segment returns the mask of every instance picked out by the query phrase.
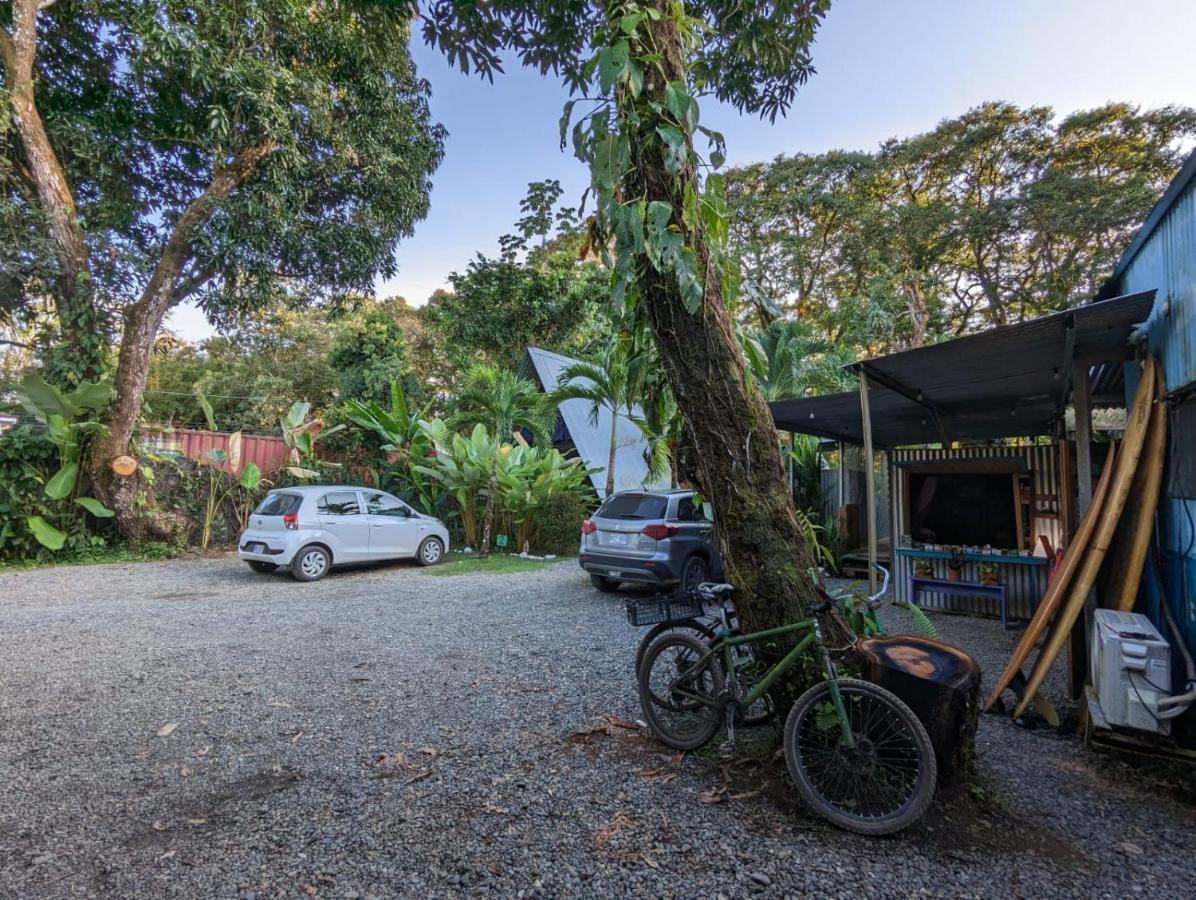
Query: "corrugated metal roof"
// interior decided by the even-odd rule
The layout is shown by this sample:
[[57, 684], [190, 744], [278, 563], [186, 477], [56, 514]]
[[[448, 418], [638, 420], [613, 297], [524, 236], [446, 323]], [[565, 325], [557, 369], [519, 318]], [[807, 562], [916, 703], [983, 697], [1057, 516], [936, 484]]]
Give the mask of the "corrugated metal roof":
[[[607, 478], [606, 470], [609, 458], [611, 426], [611, 413], [605, 408], [599, 408], [596, 425], [590, 419], [591, 404], [586, 400], [572, 399], [558, 404], [560, 416], [579, 455], [591, 472], [591, 481], [600, 497], [604, 497]], [[670, 474], [655, 482], [649, 479], [644, 454], [647, 444], [638, 427], [627, 416], [619, 415], [616, 427], [615, 484], [616, 491], [667, 488], [670, 484]], [[564, 371], [579, 360], [536, 347], [528, 347], [521, 372], [532, 371], [543, 390], [550, 391], [557, 386]], [[588, 385], [588, 379], [574, 379]], [[632, 413], [642, 413], [637, 406]]]
[[[1066, 402], [1067, 376], [1072, 361], [1112, 363], [1133, 358], [1127, 342], [1134, 326], [1148, 316], [1153, 300], [1153, 290], [1074, 308], [1019, 324], [1000, 327], [947, 342], [853, 364], [847, 369], [867, 372], [871, 383], [870, 400], [875, 445], [889, 447], [941, 442], [944, 430], [951, 441], [1049, 434]], [[857, 392], [779, 401], [769, 404], [779, 428], [862, 444], [862, 424]]]

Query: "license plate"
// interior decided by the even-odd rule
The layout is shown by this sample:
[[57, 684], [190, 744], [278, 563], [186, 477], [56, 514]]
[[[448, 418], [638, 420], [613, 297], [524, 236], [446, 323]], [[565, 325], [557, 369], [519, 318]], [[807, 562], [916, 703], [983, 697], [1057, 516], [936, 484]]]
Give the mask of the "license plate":
[[265, 545], [258, 542], [251, 542], [246, 545], [245, 551], [249, 553], [262, 553], [265, 549]]
[[628, 539], [626, 534], [618, 533], [612, 533], [607, 536], [607, 542], [610, 544], [627, 545]]
[[609, 577], [616, 578], [621, 577], [621, 571], [615, 570], [609, 570]]

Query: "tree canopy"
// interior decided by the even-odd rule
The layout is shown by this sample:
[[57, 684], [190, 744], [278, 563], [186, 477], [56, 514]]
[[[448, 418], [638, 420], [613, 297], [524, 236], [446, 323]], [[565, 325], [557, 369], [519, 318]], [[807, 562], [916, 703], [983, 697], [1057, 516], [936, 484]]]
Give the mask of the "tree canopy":
[[887, 141], [874, 153], [836, 151], [796, 155], [735, 169], [727, 173], [732, 245], [746, 284], [745, 296], [763, 322], [783, 312], [797, 316], [832, 341], [867, 352], [918, 345], [971, 330], [1023, 320], [1091, 298], [1132, 233], [1177, 170], [1196, 132], [1196, 110], [1180, 108], [1145, 110], [1120, 102], [1059, 117], [1048, 107], [1021, 108], [1007, 103], [987, 103], [942, 122], [928, 133]]

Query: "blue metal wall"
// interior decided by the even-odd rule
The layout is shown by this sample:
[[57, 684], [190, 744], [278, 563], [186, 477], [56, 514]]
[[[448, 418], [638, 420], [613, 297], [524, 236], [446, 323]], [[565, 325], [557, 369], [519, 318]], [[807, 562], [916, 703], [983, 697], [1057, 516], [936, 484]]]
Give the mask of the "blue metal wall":
[[[1160, 360], [1166, 376], [1167, 390], [1173, 392], [1196, 381], [1196, 178], [1190, 177], [1194, 156], [1177, 181], [1178, 194], [1164, 197], [1143, 228], [1154, 226], [1133, 244], [1119, 265], [1114, 281], [1117, 294], [1157, 288], [1154, 307], [1147, 325], [1147, 339], [1150, 350]], [[1159, 576], [1163, 593], [1183, 631], [1189, 648], [1196, 652], [1196, 537], [1192, 529], [1196, 519], [1196, 501], [1165, 499], [1160, 502], [1159, 533], [1162, 561], [1158, 572], [1148, 571], [1145, 581], [1145, 605], [1163, 634], [1170, 634], [1159, 613]], [[1175, 666], [1176, 675], [1182, 674], [1182, 666]]]

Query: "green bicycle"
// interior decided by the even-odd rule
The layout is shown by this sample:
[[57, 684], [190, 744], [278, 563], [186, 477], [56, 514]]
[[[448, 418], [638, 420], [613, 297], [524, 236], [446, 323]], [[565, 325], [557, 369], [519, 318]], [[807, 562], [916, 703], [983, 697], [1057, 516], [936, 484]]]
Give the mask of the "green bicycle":
[[[839, 678], [816, 619], [834, 602], [827, 596], [822, 604], [807, 610], [808, 620], [745, 635], [723, 628], [708, 642], [688, 630], [663, 631], [644, 652], [638, 673], [639, 691], [644, 717], [656, 738], [678, 750], [693, 750], [707, 743], [724, 723], [733, 741], [735, 726], [766, 697], [770, 688], [808, 653], [820, 656], [826, 679], [805, 692], [791, 708], [783, 730], [783, 748], [789, 772], [804, 802], [828, 821], [854, 832], [876, 835], [898, 832], [920, 819], [933, 799], [938, 770], [931, 741], [918, 717], [894, 694], [870, 682]], [[752, 645], [788, 639], [796, 643], [778, 662], [762, 669]], [[703, 584], [697, 589], [700, 599], [724, 608], [734, 586]]]

